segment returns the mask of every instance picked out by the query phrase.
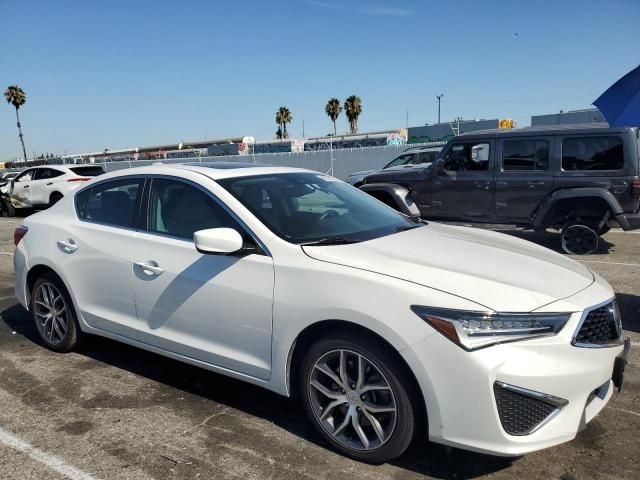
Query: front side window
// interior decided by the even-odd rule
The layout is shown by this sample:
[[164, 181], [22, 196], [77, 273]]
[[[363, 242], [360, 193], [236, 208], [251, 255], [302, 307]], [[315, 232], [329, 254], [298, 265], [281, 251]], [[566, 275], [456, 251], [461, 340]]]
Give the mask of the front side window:
[[256, 217], [278, 236], [292, 243], [300, 244], [325, 243], [351, 243], [373, 239], [418, 226], [416, 223], [363, 192], [345, 183], [323, 174], [309, 173], [289, 173], [285, 174], [250, 176], [219, 180], [218, 183], [248, 208]]
[[23, 172], [20, 175], [15, 178], [15, 182], [25, 182], [33, 180], [34, 170], [27, 170]]
[[434, 152], [423, 152], [418, 155], [418, 159], [417, 163], [419, 164], [426, 163], [432, 163], [436, 160], [439, 152], [432, 151]]
[[[198, 188], [183, 182], [167, 179], [153, 179], [152, 184], [149, 209], [149, 231], [191, 240], [195, 232], [206, 229], [226, 227], [236, 229], [242, 234], [242, 230], [228, 212], [207, 194]], [[266, 205], [263, 198], [261, 205]]]
[[144, 183], [144, 179], [124, 179], [106, 182], [92, 187], [83, 215], [80, 209], [83, 191], [76, 198], [76, 207], [81, 218], [87, 220], [104, 224], [128, 228], [134, 228], [137, 223], [137, 207]]
[[566, 171], [595, 170], [595, 171], [618, 170], [622, 169], [624, 165], [624, 160], [623, 143], [621, 138], [613, 136], [602, 136], [600, 137], [588, 137], [566, 138], [562, 140], [562, 169]]
[[549, 159], [549, 143], [545, 140], [515, 140], [511, 141], [504, 141], [503, 146], [502, 159], [504, 171], [540, 171], [548, 169]]
[[445, 155], [444, 160], [444, 169], [450, 171], [486, 171], [489, 167], [489, 161], [490, 147], [489, 143], [472, 142], [462, 143], [454, 144]]
[[392, 167], [405, 165], [410, 164], [412, 160], [413, 154], [405, 154], [396, 158], [390, 162], [386, 165], [385, 165], [384, 169]]

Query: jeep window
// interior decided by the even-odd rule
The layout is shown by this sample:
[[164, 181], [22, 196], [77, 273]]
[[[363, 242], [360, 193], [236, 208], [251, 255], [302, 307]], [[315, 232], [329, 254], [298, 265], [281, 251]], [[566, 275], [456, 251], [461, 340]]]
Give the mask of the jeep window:
[[502, 159], [504, 171], [539, 171], [548, 169], [549, 161], [549, 143], [545, 140], [516, 140], [512, 141], [504, 141], [503, 146]]
[[435, 161], [437, 159], [439, 152], [433, 151], [429, 152], [425, 152], [419, 153], [417, 162], [418, 164], [427, 163], [431, 163]]
[[399, 166], [403, 165], [410, 164], [413, 156], [413, 154], [405, 154], [396, 158], [383, 167], [383, 169], [385, 169], [391, 167]]
[[445, 155], [444, 160], [445, 161], [444, 168], [449, 171], [488, 171], [489, 163], [490, 144], [486, 143], [466, 143], [454, 144]]
[[623, 143], [621, 138], [613, 136], [603, 136], [599, 137], [588, 137], [566, 138], [562, 140], [562, 169], [566, 171], [595, 170], [595, 171], [618, 170], [622, 169], [624, 165]]

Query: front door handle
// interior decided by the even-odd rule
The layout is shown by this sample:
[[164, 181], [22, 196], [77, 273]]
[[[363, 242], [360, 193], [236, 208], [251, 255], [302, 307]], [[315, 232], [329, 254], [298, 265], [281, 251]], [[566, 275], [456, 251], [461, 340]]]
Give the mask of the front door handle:
[[137, 266], [143, 271], [143, 273], [149, 276], [157, 276], [161, 275], [164, 271], [161, 267], [152, 265], [149, 264], [144, 262], [136, 261], [135, 264]]
[[50, 182], [46, 183], [46, 186], [49, 186], [53, 184], [53, 182]]
[[530, 188], [533, 188], [537, 186], [542, 186], [546, 183], [543, 181], [529, 181], [527, 183]]
[[25, 189], [29, 188], [29, 185], [24, 185], [23, 188]]
[[76, 244], [71, 240], [66, 241], [64, 240], [60, 240], [56, 243], [61, 249], [67, 253], [73, 253], [78, 250], [78, 245]]

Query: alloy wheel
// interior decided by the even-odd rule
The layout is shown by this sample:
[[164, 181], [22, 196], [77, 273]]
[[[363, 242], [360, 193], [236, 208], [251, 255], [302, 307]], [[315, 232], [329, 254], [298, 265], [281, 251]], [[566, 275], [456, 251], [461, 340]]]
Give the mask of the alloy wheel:
[[588, 226], [580, 224], [572, 224], [564, 227], [561, 234], [562, 246], [563, 250], [568, 253], [578, 255], [585, 255], [593, 252], [597, 249], [599, 241], [598, 238], [598, 234]]
[[342, 349], [331, 351], [325, 354], [314, 364], [308, 379], [308, 393], [311, 406], [317, 421], [328, 434], [344, 447], [361, 451], [373, 450], [385, 444], [392, 436], [396, 426], [397, 416], [397, 407], [394, 393], [388, 381], [380, 370], [372, 361], [361, 354], [350, 350]]
[[36, 324], [43, 338], [53, 345], [58, 345], [64, 340], [68, 326], [66, 305], [62, 295], [55, 285], [48, 283], [42, 283], [38, 288], [35, 295], [35, 303], [34, 312], [36, 319]]

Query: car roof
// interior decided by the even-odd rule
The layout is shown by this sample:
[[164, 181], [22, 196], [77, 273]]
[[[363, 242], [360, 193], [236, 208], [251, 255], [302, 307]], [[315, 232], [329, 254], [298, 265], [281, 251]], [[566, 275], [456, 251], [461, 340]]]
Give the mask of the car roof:
[[469, 138], [478, 136], [485, 137], [504, 137], [530, 135], [541, 135], [546, 134], [550, 135], [559, 134], [583, 134], [606, 133], [625, 133], [630, 129], [626, 127], [620, 128], [612, 128], [599, 124], [567, 124], [565, 125], [548, 125], [534, 126], [515, 129], [502, 129], [480, 130], [462, 133], [457, 138]]
[[219, 180], [227, 178], [245, 177], [257, 175], [268, 175], [288, 173], [313, 173], [317, 174], [320, 172], [304, 169], [291, 167], [271, 166], [239, 162], [204, 162], [200, 163], [158, 164], [147, 166], [118, 169], [95, 178], [101, 180], [109, 178], [116, 178], [120, 176], [137, 175], [161, 175], [174, 174], [178, 171], [190, 171], [202, 174], [214, 180]]

